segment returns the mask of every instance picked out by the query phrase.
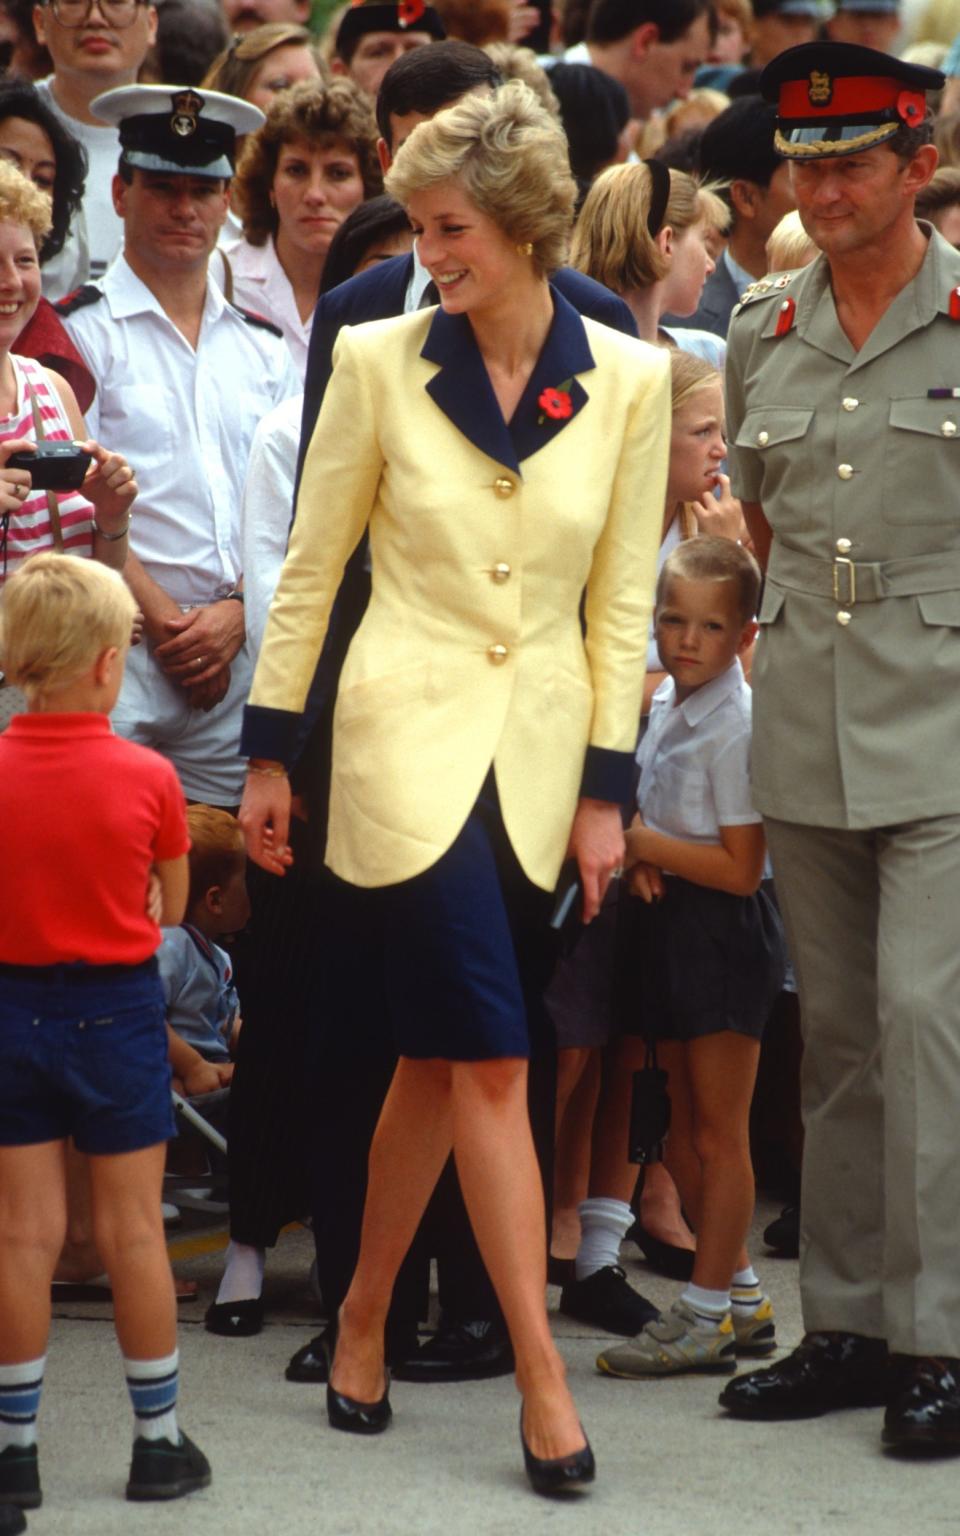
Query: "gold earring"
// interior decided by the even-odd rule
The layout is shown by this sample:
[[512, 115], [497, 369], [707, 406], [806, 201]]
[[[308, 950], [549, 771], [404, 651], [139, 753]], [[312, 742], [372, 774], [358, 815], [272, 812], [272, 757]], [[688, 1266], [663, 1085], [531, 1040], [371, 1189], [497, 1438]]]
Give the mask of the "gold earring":
[[529, 257], [533, 255], [534, 246], [532, 242], [527, 242], [522, 244], [518, 244], [516, 248], [518, 255], [525, 257]]

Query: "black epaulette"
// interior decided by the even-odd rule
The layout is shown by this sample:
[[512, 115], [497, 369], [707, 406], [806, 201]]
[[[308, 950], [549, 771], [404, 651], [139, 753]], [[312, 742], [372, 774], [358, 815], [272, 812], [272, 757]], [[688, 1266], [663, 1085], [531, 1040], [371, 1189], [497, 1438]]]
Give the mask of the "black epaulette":
[[264, 316], [231, 303], [229, 307], [235, 311], [246, 323], [265, 330], [277, 337], [284, 338], [282, 329]]
[[54, 303], [53, 308], [62, 316], [68, 316], [83, 308], [99, 301], [104, 297], [103, 289], [94, 284], [85, 284]]

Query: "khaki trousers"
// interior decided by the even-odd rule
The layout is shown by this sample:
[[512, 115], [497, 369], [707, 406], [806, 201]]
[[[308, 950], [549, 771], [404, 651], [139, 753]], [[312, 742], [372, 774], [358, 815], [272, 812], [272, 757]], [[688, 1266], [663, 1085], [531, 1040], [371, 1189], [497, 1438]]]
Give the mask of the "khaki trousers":
[[960, 1355], [960, 817], [950, 816], [889, 828], [854, 831], [767, 820], [766, 827], [778, 896], [798, 979], [804, 1038], [802, 1093], [806, 1136], [802, 1182], [801, 1294], [806, 1329], [839, 1329], [887, 1340], [891, 1350], [914, 1355]]

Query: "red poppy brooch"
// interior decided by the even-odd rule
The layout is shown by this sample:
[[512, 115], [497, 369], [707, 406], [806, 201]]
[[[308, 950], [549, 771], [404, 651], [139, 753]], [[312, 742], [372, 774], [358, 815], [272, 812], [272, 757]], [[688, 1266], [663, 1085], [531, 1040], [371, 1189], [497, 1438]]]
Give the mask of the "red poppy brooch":
[[543, 425], [546, 419], [561, 421], [569, 419], [573, 412], [573, 403], [570, 391], [573, 379], [568, 379], [556, 388], [545, 388], [537, 400], [542, 413], [538, 419], [538, 425]]

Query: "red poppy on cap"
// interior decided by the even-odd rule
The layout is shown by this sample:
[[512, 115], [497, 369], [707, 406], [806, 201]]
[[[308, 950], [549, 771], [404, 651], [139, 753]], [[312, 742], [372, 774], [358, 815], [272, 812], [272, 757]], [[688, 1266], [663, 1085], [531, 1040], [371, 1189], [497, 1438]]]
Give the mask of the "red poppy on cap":
[[401, 27], [408, 27], [420, 20], [424, 13], [426, 8], [425, 0], [398, 0], [398, 21]]

